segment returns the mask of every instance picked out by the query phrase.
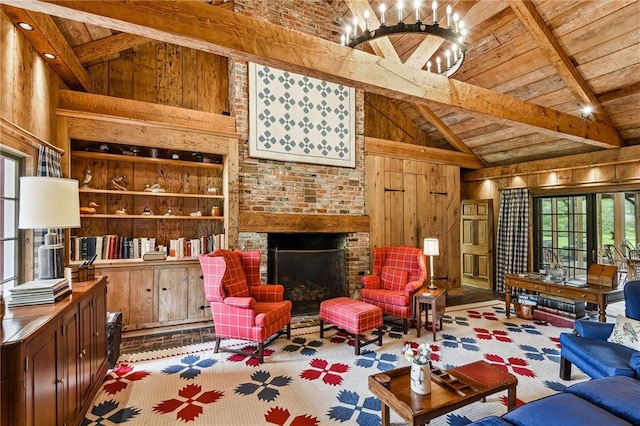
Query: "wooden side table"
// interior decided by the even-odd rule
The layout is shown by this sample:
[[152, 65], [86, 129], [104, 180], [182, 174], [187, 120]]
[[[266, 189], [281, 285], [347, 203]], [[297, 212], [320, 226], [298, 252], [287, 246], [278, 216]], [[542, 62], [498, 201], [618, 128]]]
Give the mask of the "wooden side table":
[[433, 341], [436, 341], [436, 334], [438, 329], [436, 325], [439, 321], [440, 329], [442, 329], [442, 318], [444, 314], [446, 305], [446, 289], [438, 289], [432, 290], [425, 286], [419, 290], [414, 295], [414, 306], [416, 319], [417, 337], [421, 337], [421, 330], [422, 326], [421, 322], [423, 306], [424, 306], [426, 312], [425, 317], [426, 326], [428, 325], [429, 307], [430, 306], [432, 314], [432, 322], [431, 329], [433, 333]]

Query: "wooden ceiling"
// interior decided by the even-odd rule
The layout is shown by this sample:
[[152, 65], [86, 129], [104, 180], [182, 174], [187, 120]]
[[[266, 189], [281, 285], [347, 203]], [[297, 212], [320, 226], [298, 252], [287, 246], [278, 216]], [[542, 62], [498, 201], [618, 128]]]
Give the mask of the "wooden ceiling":
[[[440, 44], [435, 37], [403, 36], [379, 40], [364, 48], [363, 52], [283, 29], [274, 24], [262, 23], [232, 12], [233, 2], [208, 1], [214, 5], [146, 2], [107, 2], [0, 0], [4, 11], [16, 22], [28, 19], [36, 24], [36, 31], [25, 33], [40, 52], [54, 49], [62, 59], [54, 68], [71, 88], [90, 91], [86, 67], [159, 41], [166, 41], [220, 54], [269, 63], [280, 68], [348, 84], [366, 91], [390, 97], [436, 147], [460, 151], [476, 159], [474, 168], [523, 162], [640, 144], [640, 2], [628, 0], [595, 1], [573, 0], [537, 0], [533, 1], [467, 0], [439, 1], [439, 16], [444, 17], [447, 4], [461, 15], [469, 31], [467, 57], [462, 67], [450, 80], [420, 70]], [[325, 0], [344, 23], [368, 10], [377, 16], [380, 0]], [[268, 49], [242, 39], [249, 27], [252, 33], [268, 34], [272, 41]], [[592, 105], [596, 112], [587, 120], [579, 115], [584, 105]], [[292, 43], [299, 47], [298, 58], [286, 53]], [[430, 12], [430, 2], [423, 1], [423, 14]], [[387, 24], [394, 24], [394, 13], [387, 13]], [[199, 29], [187, 28], [191, 21], [198, 21]]]

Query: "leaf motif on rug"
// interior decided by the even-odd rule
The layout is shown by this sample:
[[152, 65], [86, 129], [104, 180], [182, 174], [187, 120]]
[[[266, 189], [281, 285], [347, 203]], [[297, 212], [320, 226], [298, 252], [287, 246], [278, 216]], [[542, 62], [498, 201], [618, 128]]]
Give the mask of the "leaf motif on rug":
[[331, 407], [328, 412], [329, 418], [343, 422], [349, 421], [357, 413], [355, 420], [356, 424], [363, 426], [368, 425], [380, 425], [380, 416], [374, 412], [380, 412], [381, 408], [381, 404], [380, 400], [374, 397], [368, 397], [362, 398], [357, 392], [342, 390], [337, 397], [338, 401], [345, 405]]
[[493, 354], [486, 354], [485, 358], [487, 361], [508, 372], [512, 372], [523, 376], [530, 377], [536, 377], [535, 373], [531, 370], [524, 367], [529, 365], [526, 360], [514, 357], [509, 357], [505, 359], [499, 355]]
[[[135, 407], [118, 408], [121, 404], [112, 400], [107, 400], [92, 407], [92, 408], [81, 424], [81, 426], [115, 424], [121, 424], [127, 422], [132, 419], [142, 411]], [[109, 423], [105, 423], [106, 419]]]
[[454, 324], [460, 326], [469, 326], [469, 322], [467, 317], [461, 316], [452, 317], [448, 315], [444, 314], [442, 318], [443, 323], [448, 324]]
[[134, 367], [127, 364], [118, 365], [106, 375], [103, 388], [104, 392], [111, 395], [115, 394], [126, 388], [130, 382], [141, 380], [148, 376], [151, 372], [147, 371], [134, 371]]
[[273, 401], [280, 395], [280, 391], [276, 388], [287, 386], [291, 382], [292, 378], [287, 376], [277, 376], [269, 381], [271, 376], [269, 372], [260, 370], [252, 374], [251, 378], [255, 383], [244, 383], [235, 388], [235, 393], [247, 396], [252, 394], [259, 389], [261, 389], [258, 395], [258, 399], [266, 401]]
[[477, 338], [483, 340], [490, 340], [495, 339], [502, 342], [510, 342], [512, 341], [507, 332], [503, 330], [493, 330], [493, 331], [483, 328], [474, 328]]
[[553, 348], [541, 348], [539, 349], [533, 346], [527, 345], [519, 345], [520, 349], [522, 349], [526, 357], [533, 360], [541, 361], [545, 359], [550, 360], [556, 363], [560, 363], [560, 350]]
[[444, 341], [443, 346], [450, 348], [462, 348], [466, 350], [475, 352], [480, 350], [480, 349], [475, 338], [467, 337], [457, 338], [456, 336], [448, 334], [443, 334], [442, 337]]
[[341, 363], [335, 363], [330, 365], [326, 360], [319, 359], [315, 359], [310, 362], [311, 368], [303, 371], [300, 375], [301, 378], [308, 380], [316, 380], [322, 378], [323, 382], [329, 385], [336, 386], [342, 384], [343, 378], [340, 374], [346, 373], [349, 369], [348, 365]]
[[481, 312], [474, 310], [469, 310], [468, 313], [469, 317], [473, 319], [479, 319], [483, 318], [487, 320], [494, 321], [498, 321], [498, 318], [494, 312]]
[[360, 357], [356, 360], [355, 364], [360, 367], [367, 368], [375, 368], [380, 371], [387, 371], [392, 369], [396, 367], [398, 359], [397, 355], [389, 353], [383, 353], [379, 355], [375, 352], [371, 351], [367, 351], [362, 353]]
[[309, 341], [303, 337], [295, 337], [291, 339], [292, 344], [285, 346], [282, 350], [286, 352], [291, 352], [291, 353], [299, 351], [301, 355], [306, 356], [313, 356], [318, 352], [317, 348], [319, 348], [325, 343], [318, 340], [313, 340]]
[[[283, 426], [287, 425], [287, 420], [291, 417], [289, 410], [278, 407], [273, 407], [265, 416], [265, 420], [269, 423], [278, 425]], [[316, 417], [308, 415], [298, 415], [292, 419], [291, 423], [288, 423], [291, 426], [315, 426], [319, 425], [319, 421]]]
[[519, 333], [524, 332], [530, 334], [539, 335], [543, 334], [533, 325], [529, 324], [517, 324], [510, 322], [505, 322], [504, 324], [510, 332]]
[[198, 417], [203, 411], [203, 406], [195, 403], [198, 402], [201, 404], [209, 404], [215, 402], [224, 395], [224, 392], [218, 391], [210, 391], [202, 392], [202, 386], [194, 384], [188, 384], [178, 391], [178, 395], [184, 399], [176, 399], [176, 398], [165, 400], [153, 407], [153, 411], [162, 414], [167, 414], [177, 410], [176, 419], [187, 422], [192, 421]]
[[[236, 353], [228, 357], [227, 360], [231, 362], [244, 363], [249, 366], [256, 367], [261, 366], [257, 358], [248, 355]], [[257, 346], [251, 345], [246, 345], [240, 351], [257, 354], [258, 350]], [[274, 351], [271, 349], [263, 349], [263, 357], [266, 358], [273, 355]]]
[[184, 379], [191, 380], [195, 378], [200, 374], [202, 369], [210, 367], [216, 364], [217, 360], [209, 358], [201, 360], [199, 356], [195, 355], [188, 355], [181, 359], [182, 364], [171, 365], [162, 370], [162, 373], [169, 374], [175, 374], [180, 372], [180, 377]]

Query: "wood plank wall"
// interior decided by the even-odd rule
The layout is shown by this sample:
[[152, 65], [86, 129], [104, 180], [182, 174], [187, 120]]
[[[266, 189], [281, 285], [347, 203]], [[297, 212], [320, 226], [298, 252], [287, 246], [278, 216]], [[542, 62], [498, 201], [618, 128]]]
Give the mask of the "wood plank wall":
[[439, 278], [436, 284], [440, 287], [446, 287], [451, 294], [461, 294], [460, 265], [460, 216], [459, 167], [443, 165], [428, 161], [399, 158], [378, 153], [366, 153], [366, 186], [368, 197], [368, 212], [370, 220], [370, 248], [388, 245], [407, 245], [422, 248], [424, 237], [434, 237], [439, 239], [440, 256], [434, 258], [435, 276]]
[[47, 142], [55, 144], [55, 111], [58, 101], [58, 89], [62, 83], [58, 76], [50, 69], [45, 60], [35, 51], [30, 43], [13, 24], [4, 12], [0, 11], [0, 30], [2, 34], [2, 48], [0, 48], [0, 115], [8, 121]]
[[229, 110], [228, 93], [228, 58], [167, 43], [159, 43], [151, 45], [146, 45], [140, 49], [110, 61], [91, 66], [88, 70], [93, 84], [93, 93], [129, 99], [138, 100], [220, 114]]

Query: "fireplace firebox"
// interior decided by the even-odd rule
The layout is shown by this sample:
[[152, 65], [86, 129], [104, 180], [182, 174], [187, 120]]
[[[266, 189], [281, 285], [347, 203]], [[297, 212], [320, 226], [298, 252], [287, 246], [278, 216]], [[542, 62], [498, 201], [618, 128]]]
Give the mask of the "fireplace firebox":
[[347, 255], [345, 234], [325, 233], [299, 234], [295, 233], [270, 233], [268, 237], [268, 282], [282, 284], [285, 289], [285, 298], [293, 302], [292, 311], [293, 315], [308, 314], [318, 314], [320, 303], [324, 300], [347, 295], [346, 268]]

